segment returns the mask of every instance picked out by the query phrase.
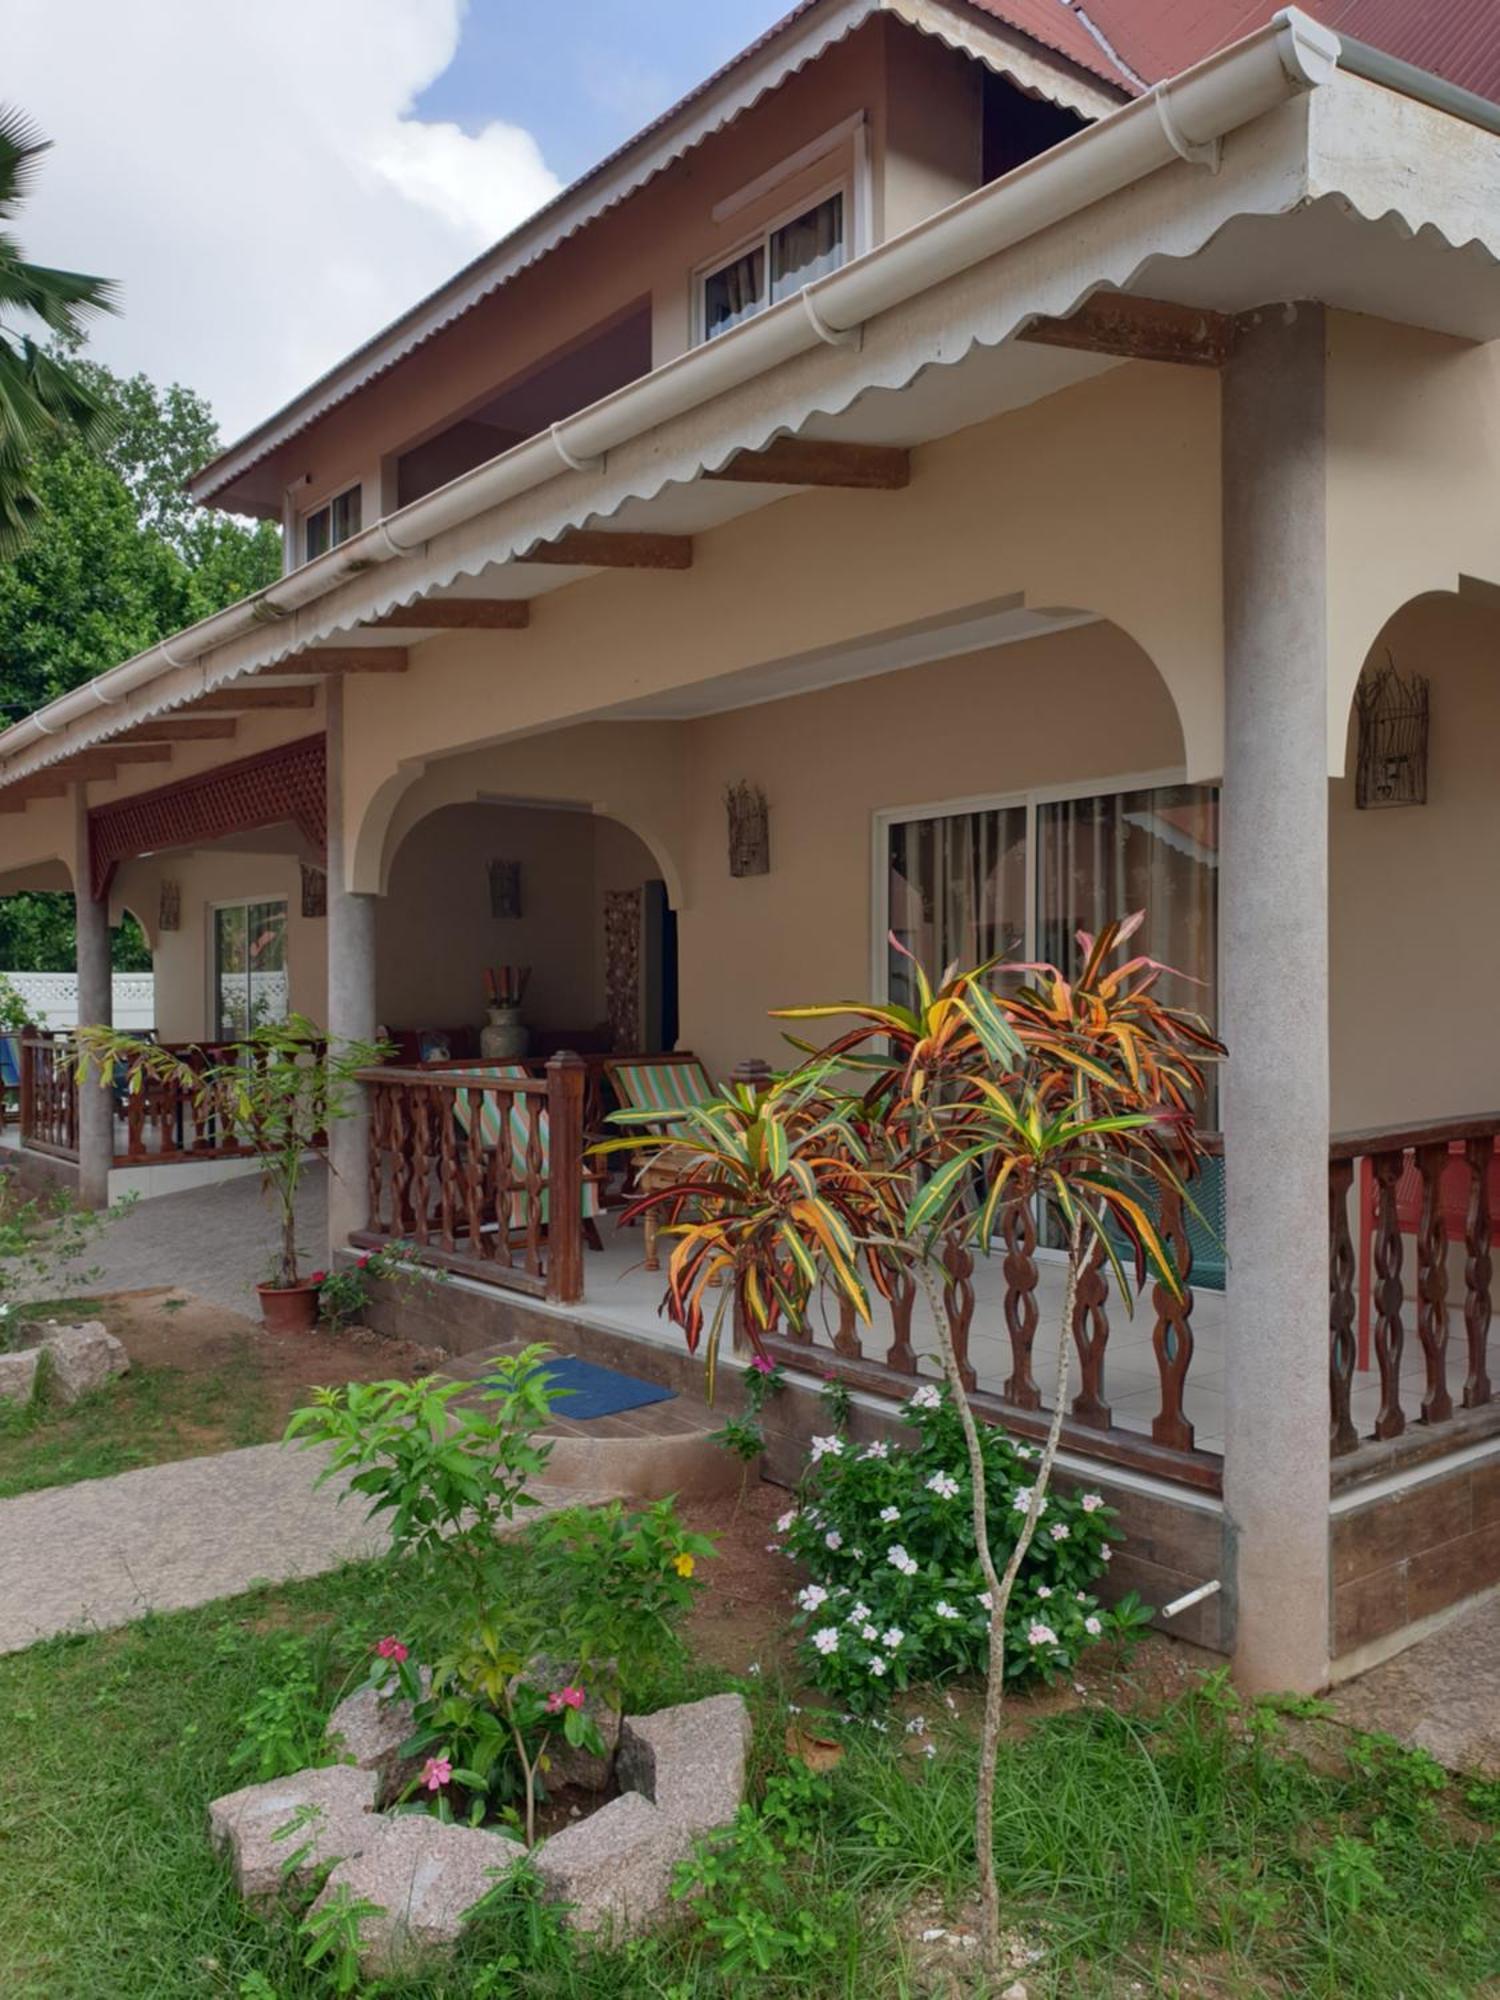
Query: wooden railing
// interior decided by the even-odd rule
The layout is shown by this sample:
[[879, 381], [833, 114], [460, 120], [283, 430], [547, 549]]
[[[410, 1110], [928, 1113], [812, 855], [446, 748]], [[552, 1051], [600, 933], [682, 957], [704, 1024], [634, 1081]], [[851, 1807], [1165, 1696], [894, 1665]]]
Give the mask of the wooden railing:
[[[1169, 1197], [1163, 1203], [1160, 1222], [1187, 1290], [1180, 1299], [1160, 1283], [1148, 1287], [1144, 1301], [1152, 1315], [1151, 1343], [1160, 1394], [1148, 1433], [1117, 1426], [1107, 1394], [1106, 1366], [1110, 1337], [1108, 1269], [1102, 1245], [1090, 1260], [1079, 1283], [1071, 1332], [1078, 1375], [1061, 1431], [1065, 1448], [1213, 1492], [1222, 1486], [1222, 1457], [1199, 1446], [1184, 1403], [1194, 1348], [1193, 1244], [1181, 1198]], [[1036, 1296], [1041, 1276], [1035, 1212], [1029, 1203], [1014, 1203], [1003, 1215], [1003, 1315], [1009, 1352], [1009, 1372], [994, 1387], [980, 1384], [970, 1353], [975, 1308], [974, 1255], [964, 1248], [951, 1249], [946, 1262], [943, 1310], [976, 1412], [1023, 1437], [1043, 1437], [1052, 1416], [1033, 1366], [1042, 1309]], [[897, 1284], [888, 1308], [876, 1301], [877, 1328], [863, 1333], [851, 1306], [844, 1306], [827, 1345], [819, 1343], [810, 1325], [796, 1335], [773, 1335], [768, 1344], [774, 1357], [802, 1370], [810, 1367], [881, 1396], [907, 1397], [918, 1369], [912, 1330], [919, 1297], [915, 1280], [908, 1275]]]
[[19, 1125], [23, 1145], [35, 1151], [74, 1161], [78, 1159], [78, 1119], [77, 1088], [74, 1078], [76, 1051], [70, 1038], [35, 1031], [23, 1034], [20, 1045]]
[[566, 1053], [548, 1061], [544, 1078], [497, 1078], [479, 1066], [441, 1069], [384, 1067], [362, 1073], [370, 1108], [367, 1224], [352, 1240], [366, 1248], [405, 1243], [421, 1260], [498, 1286], [570, 1304], [582, 1298], [584, 1063]]
[[[1456, 1423], [1459, 1411], [1481, 1410], [1493, 1401], [1487, 1355], [1492, 1311], [1492, 1220], [1500, 1186], [1496, 1157], [1500, 1113], [1344, 1135], [1330, 1145], [1330, 1447], [1335, 1458], [1352, 1453], [1367, 1439], [1390, 1442], [1414, 1424], [1433, 1432]], [[1463, 1377], [1455, 1407], [1450, 1350], [1450, 1264], [1462, 1256]], [[1408, 1328], [1407, 1293], [1414, 1301], [1412, 1321], [1422, 1360], [1421, 1384], [1402, 1383]], [[1363, 1435], [1357, 1407], [1359, 1378], [1372, 1363], [1378, 1372], [1378, 1397]], [[1414, 1238], [1414, 1268], [1408, 1285], [1404, 1236]], [[1356, 1226], [1351, 1226], [1350, 1191], [1357, 1191]]]

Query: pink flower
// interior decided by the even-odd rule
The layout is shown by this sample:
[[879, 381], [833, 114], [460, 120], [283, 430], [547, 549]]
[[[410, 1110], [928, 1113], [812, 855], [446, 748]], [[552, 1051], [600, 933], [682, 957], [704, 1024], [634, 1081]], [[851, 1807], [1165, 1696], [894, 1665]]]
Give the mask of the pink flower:
[[429, 1791], [435, 1792], [445, 1786], [452, 1778], [452, 1764], [446, 1757], [431, 1757], [425, 1762], [421, 1775], [421, 1781]]
[[311, 1285], [316, 1286], [320, 1286], [326, 1279], [328, 1274], [325, 1270], [318, 1270], [311, 1273], [307, 1282]]
[[756, 1354], [749, 1364], [752, 1370], [764, 1376], [773, 1373], [776, 1365], [771, 1358], [763, 1354]]
[[585, 1703], [585, 1692], [581, 1687], [569, 1686], [550, 1695], [547, 1699], [545, 1706], [548, 1713], [558, 1714], [565, 1708], [581, 1710]]
[[371, 1262], [372, 1254], [367, 1252], [361, 1255], [357, 1260], [357, 1268], [361, 1270], [367, 1269]]
[[375, 1651], [379, 1657], [393, 1661], [398, 1665], [404, 1663], [408, 1656], [408, 1648], [396, 1638], [388, 1636], [383, 1638], [376, 1644]]

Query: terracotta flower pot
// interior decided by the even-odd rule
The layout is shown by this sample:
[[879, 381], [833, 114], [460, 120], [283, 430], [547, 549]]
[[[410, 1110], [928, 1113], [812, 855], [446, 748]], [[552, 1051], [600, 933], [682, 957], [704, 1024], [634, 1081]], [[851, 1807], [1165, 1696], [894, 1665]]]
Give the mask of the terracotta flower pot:
[[257, 1288], [265, 1329], [269, 1334], [286, 1336], [310, 1333], [317, 1319], [319, 1285], [315, 1282], [305, 1281], [295, 1286], [286, 1288], [260, 1284]]

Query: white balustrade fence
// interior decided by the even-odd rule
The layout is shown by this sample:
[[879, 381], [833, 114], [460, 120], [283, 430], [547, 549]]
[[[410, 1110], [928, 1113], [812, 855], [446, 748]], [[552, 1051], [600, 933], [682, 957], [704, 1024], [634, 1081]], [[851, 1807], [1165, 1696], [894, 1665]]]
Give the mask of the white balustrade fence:
[[[77, 981], [75, 973], [4, 972], [0, 975], [15, 988], [33, 1011], [34, 1023], [54, 1030], [77, 1026]], [[155, 1026], [154, 974], [150, 973], [117, 973], [113, 975], [113, 1025], [134, 1032]]]

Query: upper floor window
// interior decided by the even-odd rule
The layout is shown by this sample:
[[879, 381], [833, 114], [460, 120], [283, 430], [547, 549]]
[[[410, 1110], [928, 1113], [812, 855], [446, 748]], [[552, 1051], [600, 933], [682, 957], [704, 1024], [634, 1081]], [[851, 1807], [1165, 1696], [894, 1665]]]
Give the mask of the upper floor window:
[[842, 189], [767, 231], [732, 258], [701, 277], [700, 323], [705, 341], [729, 329], [842, 265], [846, 255], [846, 200]]
[[346, 541], [359, 532], [361, 525], [362, 491], [357, 484], [302, 517], [303, 561], [310, 561]]

